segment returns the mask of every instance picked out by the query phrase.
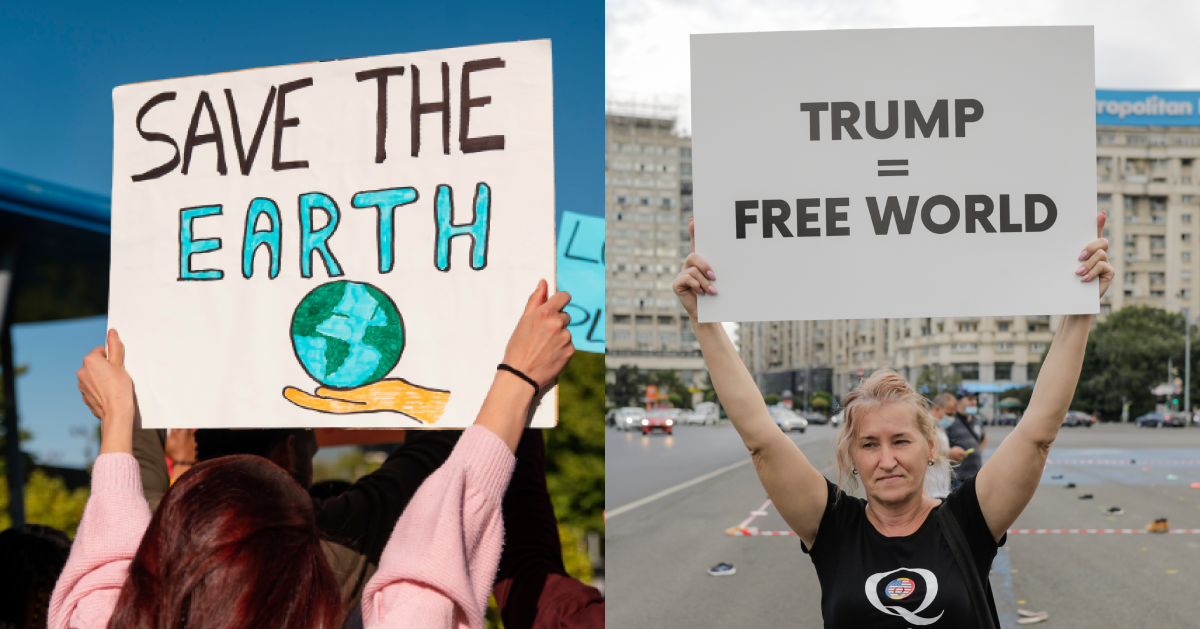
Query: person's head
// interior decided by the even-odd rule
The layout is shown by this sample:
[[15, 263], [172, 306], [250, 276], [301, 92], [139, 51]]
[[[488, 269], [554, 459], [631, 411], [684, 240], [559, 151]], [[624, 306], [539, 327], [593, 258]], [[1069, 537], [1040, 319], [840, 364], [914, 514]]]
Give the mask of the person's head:
[[960, 389], [955, 393], [957, 413], [965, 415], [970, 415], [977, 412], [977, 401], [976, 394], [966, 389]]
[[928, 410], [928, 402], [894, 371], [887, 369], [878, 371], [864, 381], [845, 398], [842, 424], [837, 435], [835, 457], [839, 472], [839, 483], [853, 491], [861, 478], [869, 499], [886, 504], [902, 503], [924, 489], [924, 480], [930, 461], [943, 468], [949, 466], [945, 457], [935, 446], [936, 425]]
[[931, 414], [935, 419], [941, 420], [945, 417], [953, 417], [956, 412], [956, 401], [955, 396], [947, 392], [939, 393], [934, 399]]
[[304, 429], [198, 429], [195, 434], [198, 462], [235, 454], [249, 454], [267, 458], [289, 472], [306, 490], [313, 482], [313, 461], [318, 449], [315, 431]]
[[27, 524], [21, 527], [7, 529], [0, 533], [0, 566], [5, 567], [0, 572], [0, 627], [11, 627], [19, 629], [46, 628], [50, 599], [57, 580], [67, 560], [72, 545], [66, 534], [50, 527], [36, 524]]
[[298, 483], [278, 466], [258, 456], [232, 455], [198, 463], [168, 490], [151, 521], [129, 569], [129, 575], [121, 591], [109, 627], [136, 629], [217, 629], [239, 627], [257, 627], [277, 629], [334, 629], [341, 616], [341, 604], [334, 576], [322, 552], [311, 499]]

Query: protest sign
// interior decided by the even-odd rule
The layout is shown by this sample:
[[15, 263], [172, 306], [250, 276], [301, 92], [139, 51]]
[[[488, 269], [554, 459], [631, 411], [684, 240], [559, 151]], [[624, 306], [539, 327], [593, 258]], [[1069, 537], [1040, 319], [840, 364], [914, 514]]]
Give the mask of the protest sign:
[[557, 244], [557, 273], [559, 289], [567, 291], [571, 296], [571, 302], [565, 310], [571, 315], [571, 322], [568, 328], [571, 332], [574, 346], [576, 350], [603, 353], [605, 333], [604, 290], [604, 251], [605, 244], [604, 219], [565, 211], [562, 217]]
[[1099, 311], [1097, 283], [1082, 284], [1074, 273], [1082, 247], [1096, 237], [1093, 27], [909, 29], [695, 35], [691, 39], [694, 192], [696, 249], [714, 268], [719, 294], [699, 300], [700, 321], [734, 321], [1088, 313]]
[[[285, 66], [122, 86], [114, 90], [114, 152], [110, 326], [121, 332], [146, 427], [463, 427], [473, 423], [524, 306], [540, 278], [553, 283], [555, 261], [551, 46], [544, 40]], [[545, 428], [556, 423], [556, 391], [544, 396], [531, 425]]]

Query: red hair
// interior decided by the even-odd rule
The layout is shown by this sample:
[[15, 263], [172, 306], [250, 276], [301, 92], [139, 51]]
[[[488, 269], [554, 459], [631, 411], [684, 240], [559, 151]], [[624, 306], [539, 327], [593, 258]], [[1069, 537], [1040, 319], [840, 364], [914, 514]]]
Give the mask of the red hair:
[[232, 455], [200, 463], [180, 477], [161, 502], [133, 560], [109, 625], [109, 629], [334, 629], [340, 624], [341, 604], [333, 574], [322, 552], [311, 499], [285, 471], [267, 460], [253, 455]]

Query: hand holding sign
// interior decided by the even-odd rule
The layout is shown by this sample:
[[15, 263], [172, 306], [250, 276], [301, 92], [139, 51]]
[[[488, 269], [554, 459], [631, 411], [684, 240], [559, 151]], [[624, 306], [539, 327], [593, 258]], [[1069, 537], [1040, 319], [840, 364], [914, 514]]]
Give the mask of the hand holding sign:
[[686, 258], [684, 268], [673, 283], [673, 289], [683, 305], [693, 323], [697, 321], [697, 297], [707, 294], [717, 295], [717, 290], [712, 283], [716, 278], [715, 274], [707, 262], [695, 252], [694, 219], [689, 219], [689, 231], [692, 253]]
[[574, 352], [571, 336], [567, 329], [571, 317], [561, 311], [570, 302], [570, 295], [562, 290], [547, 299], [548, 286], [545, 280], [541, 280], [527, 302], [525, 310], [508, 343], [504, 356], [504, 363], [520, 371], [536, 381], [542, 389], [555, 380], [567, 364]]
[[132, 432], [136, 411], [136, 405], [131, 377], [124, 367], [125, 348], [115, 330], [109, 330], [107, 337], [107, 348], [97, 347], [85, 356], [82, 367], [77, 371], [78, 387], [87, 406], [101, 422], [101, 438], [100, 453], [132, 453]]
[[1096, 277], [1100, 277], [1099, 292], [1099, 297], [1104, 295], [1115, 274], [1115, 270], [1108, 261], [1107, 251], [1109, 246], [1108, 240], [1102, 237], [1103, 229], [1107, 216], [1105, 212], [1097, 214], [1097, 234], [1098, 238], [1087, 245], [1080, 255], [1080, 260], [1085, 260], [1084, 264], [1077, 269], [1076, 274], [1083, 276], [1081, 282], [1087, 282]]

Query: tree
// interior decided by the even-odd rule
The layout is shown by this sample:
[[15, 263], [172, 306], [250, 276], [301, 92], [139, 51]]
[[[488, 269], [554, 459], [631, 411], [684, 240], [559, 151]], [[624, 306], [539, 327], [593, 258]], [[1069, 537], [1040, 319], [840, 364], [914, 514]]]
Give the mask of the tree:
[[[82, 487], [72, 490], [68, 489], [63, 479], [49, 475], [39, 469], [33, 469], [29, 474], [24, 488], [27, 523], [46, 525], [65, 532], [69, 537], [74, 538], [85, 506], [90, 493], [88, 488]], [[12, 524], [8, 513], [9, 497], [7, 483], [0, 484], [0, 530], [8, 529]], [[6, 466], [0, 460], [0, 477], [6, 472]]]
[[[669, 399], [676, 408], [692, 409], [691, 398], [688, 387], [683, 383], [677, 370], [655, 370], [650, 372], [646, 384], [658, 386], [659, 395], [667, 394]], [[673, 394], [678, 394], [678, 403], [672, 398]]]
[[636, 366], [627, 364], [619, 366], [615, 373], [615, 383], [608, 387], [606, 392], [614, 405], [619, 407], [640, 406], [640, 402], [644, 392], [645, 380]]
[[961, 385], [962, 379], [961, 374], [952, 368], [946, 369], [939, 365], [931, 367], [923, 367], [917, 380], [916, 387], [917, 391], [931, 401], [940, 393], [947, 391], [954, 392]]
[[573, 528], [583, 537], [587, 531], [598, 531], [603, 539], [604, 482], [605, 478], [603, 406], [605, 392], [604, 377], [604, 355], [595, 353], [577, 352], [559, 379], [559, 424], [552, 430], [543, 431], [546, 447], [547, 482], [558, 521], [565, 526]]
[[821, 391], [817, 391], [810, 396], [808, 404], [814, 411], [826, 414], [832, 409], [833, 403], [833, 395], [829, 392]]
[[779, 404], [780, 398], [777, 394], [772, 393], [764, 396], [765, 403], [769, 406], [774, 406]]
[[1079, 382], [1070, 408], [1087, 412], [1098, 411], [1106, 418], [1120, 417], [1123, 399], [1130, 403], [1130, 415], [1134, 417], [1154, 410], [1157, 399], [1151, 392], [1152, 388], [1164, 382], [1168, 360], [1172, 358], [1177, 366], [1182, 364], [1184, 344], [1184, 324], [1182, 315], [1146, 306], [1129, 306], [1112, 313], [1106, 320], [1095, 324], [1089, 336]]

